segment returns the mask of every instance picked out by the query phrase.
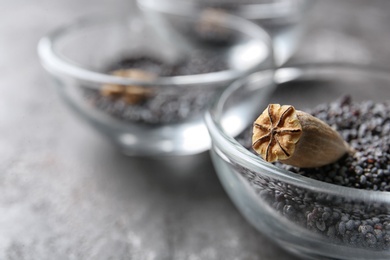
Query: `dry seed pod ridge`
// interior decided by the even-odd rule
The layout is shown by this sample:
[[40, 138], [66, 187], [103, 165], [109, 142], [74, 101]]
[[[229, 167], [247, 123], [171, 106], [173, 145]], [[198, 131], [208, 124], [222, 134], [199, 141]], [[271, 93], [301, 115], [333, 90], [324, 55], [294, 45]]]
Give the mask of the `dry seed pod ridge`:
[[292, 106], [288, 105], [270, 104], [256, 120], [253, 126], [252, 147], [263, 159], [269, 162], [280, 161], [283, 163], [302, 168], [310, 168], [323, 166], [335, 162], [348, 152], [353, 152], [349, 146], [343, 139], [340, 134], [324, 122], [304, 112], [297, 110]]
[[[141, 86], [133, 85], [123, 86], [125, 85], [109, 84], [105, 84], [100, 91], [103, 96], [108, 96], [114, 98], [120, 98], [128, 104], [136, 104], [144, 100], [153, 92], [149, 89]], [[157, 77], [155, 74], [143, 70], [137, 69], [122, 69], [111, 72], [111, 74], [115, 76], [131, 78], [137, 80], [151, 80]]]

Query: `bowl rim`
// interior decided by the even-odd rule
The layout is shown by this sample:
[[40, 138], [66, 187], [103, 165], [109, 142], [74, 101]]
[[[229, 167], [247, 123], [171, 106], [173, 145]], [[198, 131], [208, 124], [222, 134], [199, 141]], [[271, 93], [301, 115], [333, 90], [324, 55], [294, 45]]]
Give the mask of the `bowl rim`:
[[[264, 58], [251, 67], [244, 70], [239, 70], [229, 69], [221, 71], [199, 74], [163, 77], [157, 77], [152, 80], [136, 80], [128, 78], [116, 76], [83, 68], [66, 60], [55, 51], [56, 43], [61, 40], [61, 37], [69, 34], [81, 28], [92, 27], [98, 24], [110, 23], [127, 22], [127, 23], [133, 19], [143, 19], [138, 17], [103, 15], [93, 15], [77, 19], [74, 21], [63, 25], [53, 30], [39, 40], [37, 48], [38, 55], [44, 68], [51, 73], [59, 75], [65, 75], [88, 82], [125, 85], [131, 85], [135, 84], [147, 87], [164, 86], [174, 86], [185, 87], [193, 85], [207, 85], [215, 83], [230, 83], [239, 78], [258, 70], [266, 63], [270, 63], [269, 67], [273, 66], [273, 54], [271, 36], [261, 27], [252, 22], [240, 17], [229, 14], [224, 15], [225, 27], [236, 30], [251, 36], [255, 40], [262, 44], [266, 51]], [[198, 18], [194, 14], [187, 18], [192, 19]]]
[[[244, 17], [247, 19], [273, 19], [283, 17], [290, 15], [294, 13], [302, 13], [309, 1], [305, 0], [280, 0], [273, 3], [259, 3], [243, 4], [238, 7], [233, 13], [239, 16]], [[198, 2], [194, 1], [190, 2], [188, 1], [176, 0], [136, 0], [138, 5], [143, 9], [147, 9], [156, 10], [161, 13], [180, 14], [186, 13], [188, 16], [195, 9], [207, 7], [207, 4], [203, 5]]]
[[[251, 170], [259, 172], [263, 175], [280, 180], [317, 193], [321, 193], [353, 199], [359, 199], [363, 201], [370, 200], [375, 200], [375, 202], [390, 203], [390, 192], [359, 189], [324, 182], [307, 177], [285, 170], [265, 161], [252, 153], [240, 144], [231, 136], [224, 131], [216, 118], [221, 114], [221, 102], [228, 97], [230, 92], [239, 88], [245, 81], [249, 80], [254, 73], [247, 78], [238, 80], [234, 82], [227, 88], [223, 92], [214, 102], [205, 113], [205, 122], [207, 127], [213, 144], [211, 149], [215, 149], [219, 152], [226, 154], [232, 158], [240, 164]], [[348, 70], [363, 73], [375, 74], [386, 78], [390, 83], [390, 75], [389, 71], [383, 68], [376, 67], [376, 68], [364, 65], [343, 63], [323, 63], [319, 64], [311, 63], [287, 66], [279, 68], [274, 71], [274, 78], [276, 83], [278, 83], [278, 75], [285, 75], [287, 70], [292, 70], [294, 76], [292, 79], [300, 77], [302, 72], [307, 69], [323, 69], [336, 68], [339, 70]]]

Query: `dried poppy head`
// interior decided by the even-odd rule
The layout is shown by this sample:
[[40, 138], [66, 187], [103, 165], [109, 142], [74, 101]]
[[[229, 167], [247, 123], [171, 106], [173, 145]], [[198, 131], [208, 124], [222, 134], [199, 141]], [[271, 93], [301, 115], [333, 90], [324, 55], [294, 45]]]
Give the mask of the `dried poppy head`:
[[318, 167], [335, 162], [348, 152], [353, 153], [353, 151], [343, 139], [340, 134], [324, 122], [304, 112], [297, 110], [292, 106], [275, 104], [270, 104], [256, 120], [253, 126], [252, 147], [263, 159], [269, 162], [280, 161], [284, 163], [303, 168]]
[[[129, 104], [136, 104], [142, 102], [152, 94], [152, 90], [150, 88], [146, 88], [141, 86], [133, 85], [129, 85], [107, 84], [102, 87], [100, 92], [104, 96], [108, 96], [114, 98], [120, 98]], [[121, 70], [116, 70], [111, 73], [112, 75], [122, 77], [130, 78], [136, 80], [152, 80], [157, 76], [154, 74], [143, 70], [137, 69], [119, 69]]]

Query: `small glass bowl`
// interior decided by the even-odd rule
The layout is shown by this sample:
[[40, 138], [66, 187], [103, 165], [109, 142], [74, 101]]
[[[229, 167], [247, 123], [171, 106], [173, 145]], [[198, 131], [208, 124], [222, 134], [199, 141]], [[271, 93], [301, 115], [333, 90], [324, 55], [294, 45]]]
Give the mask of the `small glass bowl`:
[[[226, 15], [220, 18], [200, 22], [198, 16], [186, 16], [186, 24], [191, 26], [192, 31], [173, 30], [169, 28], [165, 38], [156, 29], [139, 17], [122, 17], [100, 16], [86, 18], [60, 28], [50, 33], [39, 42], [38, 52], [44, 67], [53, 78], [58, 91], [68, 105], [84, 119], [116, 144], [128, 155], [152, 156], [163, 155], [183, 155], [199, 153], [208, 149], [210, 145], [210, 139], [203, 120], [203, 114], [210, 102], [219, 92], [233, 81], [260, 69], [272, 61], [269, 35], [256, 25], [241, 18], [230, 15]], [[143, 66], [156, 70], [152, 77], [134, 78], [130, 75], [125, 76], [111, 73], [114, 67], [120, 68], [130, 61], [134, 69], [147, 70]], [[123, 90], [129, 91], [129, 87], [141, 93], [138, 101], [124, 101]], [[164, 66], [172, 67], [182, 72], [166, 72], [162, 77], [158, 70], [164, 67], [168, 71]], [[114, 99], [110, 95], [115, 96], [115, 88], [121, 91], [120, 98]], [[215, 37], [209, 30], [220, 33], [221, 38]], [[138, 94], [132, 92], [128, 97], [132, 98]], [[108, 85], [111, 91], [106, 91]]]
[[211, 9], [228, 12], [234, 15], [242, 17], [251, 21], [265, 28], [270, 35], [273, 41], [275, 63], [280, 66], [286, 62], [292, 55], [299, 44], [305, 30], [307, 14], [314, 0], [243, 0], [239, 1], [227, 0], [210, 0], [212, 1], [203, 0], [137, 0], [138, 5], [147, 15], [150, 20], [157, 26], [164, 23], [173, 24], [178, 24], [177, 20], [182, 19], [186, 16], [206, 12]]
[[243, 130], [252, 126], [253, 122], [269, 103], [289, 104], [294, 105], [297, 109], [312, 108], [320, 104], [334, 101], [345, 95], [350, 95], [353, 101], [360, 102], [364, 100], [383, 101], [390, 99], [390, 72], [349, 65], [325, 64], [281, 68], [274, 73], [270, 71], [262, 71], [234, 83], [225, 91], [205, 115], [206, 123], [212, 139], [211, 157], [217, 173], [225, 189], [239, 210], [254, 227], [288, 250], [306, 259], [390, 259], [390, 192], [366, 190], [341, 186], [320, 181], [291, 172], [263, 160], [244, 147], [236, 138]]

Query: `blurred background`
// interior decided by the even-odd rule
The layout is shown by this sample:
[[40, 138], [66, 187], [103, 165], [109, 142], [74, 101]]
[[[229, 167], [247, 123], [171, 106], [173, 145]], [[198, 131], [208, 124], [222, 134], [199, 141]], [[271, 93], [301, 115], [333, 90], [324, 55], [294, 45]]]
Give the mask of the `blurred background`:
[[[137, 15], [135, 3], [129, 0], [87, 0], [83, 1], [69, 0], [0, 0], [0, 190], [0, 259], [235, 259], [295, 259], [252, 228], [241, 216], [230, 201], [220, 185], [207, 154], [177, 158], [155, 159], [126, 157], [70, 113], [60, 102], [39, 62], [36, 50], [39, 39], [58, 26], [89, 14], [105, 13]], [[316, 0], [307, 15], [306, 29], [300, 43], [287, 64], [314, 62], [349, 62], [390, 69], [390, 2], [385, 0]]]

